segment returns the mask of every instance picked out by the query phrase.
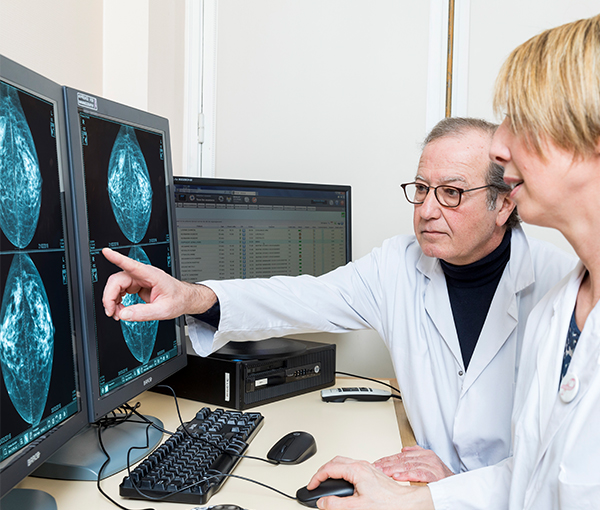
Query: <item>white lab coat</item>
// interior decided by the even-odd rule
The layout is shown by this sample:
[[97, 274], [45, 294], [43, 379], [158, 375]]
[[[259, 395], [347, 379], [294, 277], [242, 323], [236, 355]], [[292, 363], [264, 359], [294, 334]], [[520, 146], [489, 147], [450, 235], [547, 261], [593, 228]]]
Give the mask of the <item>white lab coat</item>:
[[218, 331], [190, 317], [188, 321], [190, 337], [195, 350], [203, 356], [233, 340], [259, 339], [311, 332], [339, 332], [370, 328], [376, 330], [389, 348], [408, 417], [419, 445], [433, 450], [452, 471], [457, 472], [474, 469], [499, 462], [510, 454], [510, 422], [518, 360], [526, 317], [540, 298], [576, 264], [573, 257], [543, 242], [526, 238], [520, 227], [512, 235], [510, 260], [500, 281], [478, 343], [466, 372], [464, 367], [444, 276], [439, 260], [424, 255], [414, 236], [398, 236], [390, 239], [365, 257], [320, 277], [275, 277], [270, 279], [202, 282], [214, 290], [221, 304], [221, 317]]
[[564, 402], [558, 394], [559, 380], [568, 328], [585, 268], [581, 264], [543, 299], [531, 314], [527, 326], [520, 371], [516, 391], [513, 418], [514, 456], [498, 465], [466, 473], [429, 485], [436, 510], [448, 509], [573, 510], [600, 509], [600, 306], [596, 306], [587, 318], [564, 381], [577, 379], [579, 387], [572, 402]]

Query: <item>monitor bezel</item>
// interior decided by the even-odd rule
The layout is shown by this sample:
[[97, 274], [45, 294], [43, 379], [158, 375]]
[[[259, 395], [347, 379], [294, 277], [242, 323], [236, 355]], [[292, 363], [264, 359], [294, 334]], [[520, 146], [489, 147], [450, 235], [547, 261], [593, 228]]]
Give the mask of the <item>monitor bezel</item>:
[[54, 103], [55, 112], [57, 147], [60, 171], [59, 176], [63, 207], [63, 226], [65, 230], [65, 249], [69, 282], [68, 289], [71, 307], [72, 337], [76, 367], [76, 379], [80, 408], [77, 413], [33, 441], [0, 463], [0, 498], [4, 497], [19, 482], [34, 471], [75, 435], [88, 424], [87, 400], [83, 348], [83, 337], [78, 294], [75, 249], [73, 241], [74, 237], [74, 222], [66, 140], [66, 124], [62, 86], [41, 75], [5, 57], [0, 54], [0, 77], [6, 82], [44, 100]]
[[346, 196], [346, 244], [345, 248], [346, 252], [346, 264], [352, 261], [352, 210], [351, 185], [346, 185], [319, 183], [305, 183], [289, 181], [272, 181], [241, 179], [186, 176], [179, 176], [175, 175], [173, 179], [174, 186], [173, 190], [175, 191], [175, 186], [186, 184], [204, 186], [251, 187], [277, 189], [290, 189], [323, 191], [334, 192], [332, 191], [344, 192]]
[[[89, 247], [88, 219], [85, 198], [85, 187], [83, 167], [83, 155], [79, 117], [79, 110], [91, 115], [149, 130], [162, 133], [164, 143], [165, 179], [167, 198], [167, 206], [171, 231], [170, 240], [170, 248], [173, 276], [179, 279], [177, 231], [175, 217], [169, 126], [168, 119], [70, 87], [63, 87], [65, 100], [67, 123], [67, 141], [71, 165], [70, 171], [75, 197], [83, 197], [75, 202], [77, 220], [75, 230], [77, 247], [81, 308], [85, 311], [83, 327], [87, 334], [84, 352], [87, 380], [89, 420], [94, 423], [112, 411], [159, 383], [185, 366], [187, 361], [185, 344], [181, 317], [174, 320], [179, 354], [173, 358], [102, 396], [100, 390], [96, 346], [93, 293]], [[92, 108], [86, 108], [82, 102], [78, 102], [78, 95], [90, 104]]]

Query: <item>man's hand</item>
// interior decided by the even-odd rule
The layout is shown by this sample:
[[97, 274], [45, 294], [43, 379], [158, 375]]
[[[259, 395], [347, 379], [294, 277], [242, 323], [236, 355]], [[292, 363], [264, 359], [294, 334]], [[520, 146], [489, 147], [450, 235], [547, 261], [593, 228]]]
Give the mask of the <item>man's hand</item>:
[[320, 483], [328, 478], [342, 478], [352, 483], [356, 489], [353, 496], [341, 498], [333, 496], [321, 498], [317, 503], [319, 509], [326, 510], [394, 510], [398, 509], [409, 510], [413, 509], [426, 510], [434, 510], [433, 502], [428, 488], [401, 485], [383, 474], [367, 462], [354, 460], [342, 457], [337, 457], [319, 469], [306, 487], [310, 490], [315, 489]]
[[[120, 267], [123, 271], [110, 276], [104, 289], [103, 300], [106, 315], [117, 320], [138, 321], [161, 320], [176, 318], [184, 314], [193, 314], [202, 313], [209, 309], [217, 300], [216, 296], [212, 290], [205, 286], [191, 284], [177, 280], [158, 268], [141, 263], [105, 247], [102, 252], [106, 259]], [[139, 304], [126, 307], [122, 306], [122, 298], [127, 294], [137, 294], [147, 304]]]
[[373, 463], [373, 466], [388, 476], [399, 481], [422, 482], [434, 482], [450, 476], [454, 474], [439, 458], [433, 451], [424, 449], [418, 446], [404, 447], [401, 453], [379, 459]]

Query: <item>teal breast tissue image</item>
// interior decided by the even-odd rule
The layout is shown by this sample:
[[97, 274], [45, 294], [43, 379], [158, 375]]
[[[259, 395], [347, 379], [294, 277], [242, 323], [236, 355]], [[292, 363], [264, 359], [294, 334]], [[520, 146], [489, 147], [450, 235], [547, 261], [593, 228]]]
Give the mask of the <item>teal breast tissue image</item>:
[[152, 189], [148, 169], [133, 127], [124, 125], [120, 129], [111, 152], [108, 171], [108, 193], [115, 218], [123, 234], [133, 243], [139, 243], [143, 238], [147, 230], [152, 210]]
[[42, 181], [36, 149], [31, 132], [23, 111], [16, 89], [0, 82], [0, 223], [2, 230], [10, 242], [17, 248], [24, 248], [31, 242], [37, 226], [41, 204], [41, 193]]
[[[126, 344], [133, 355], [139, 362], [145, 364], [150, 360], [155, 344], [158, 329], [159, 321], [132, 322], [120, 320], [121, 327]], [[128, 254], [129, 257], [139, 262], [150, 265], [151, 263], [147, 255], [141, 247], [133, 246]], [[145, 303], [137, 294], [128, 294], [122, 298], [122, 306], [130, 306], [134, 304]]]
[[[107, 176], [109, 198], [116, 221], [123, 234], [133, 243], [139, 243], [145, 235], [148, 228], [152, 210], [152, 188], [147, 166], [133, 127], [122, 125], [112, 148]], [[126, 344], [135, 358], [141, 363], [147, 363], [152, 355], [158, 328], [158, 321], [144, 322], [131, 322], [121, 321], [121, 327]], [[150, 261], [142, 247], [132, 246], [128, 256], [150, 266]], [[122, 304], [127, 306], [144, 302], [137, 294], [129, 294], [124, 297]]]
[[2, 330], [0, 337], [0, 361], [6, 389], [15, 408], [24, 421], [35, 426], [40, 422], [45, 406], [49, 390], [54, 348], [54, 329], [48, 298], [40, 275], [28, 254], [18, 254], [13, 257], [5, 287], [0, 314], [0, 322]]

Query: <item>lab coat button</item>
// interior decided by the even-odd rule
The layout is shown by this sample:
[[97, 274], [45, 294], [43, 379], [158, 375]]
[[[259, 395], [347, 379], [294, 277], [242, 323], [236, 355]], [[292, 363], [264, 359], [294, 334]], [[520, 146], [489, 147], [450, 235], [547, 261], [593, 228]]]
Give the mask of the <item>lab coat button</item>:
[[562, 381], [560, 387], [559, 395], [561, 400], [565, 403], [570, 403], [576, 396], [579, 390], [579, 379], [575, 376], [565, 376]]
[[464, 373], [461, 369], [458, 373], [458, 375], [462, 377], [464, 374]]

